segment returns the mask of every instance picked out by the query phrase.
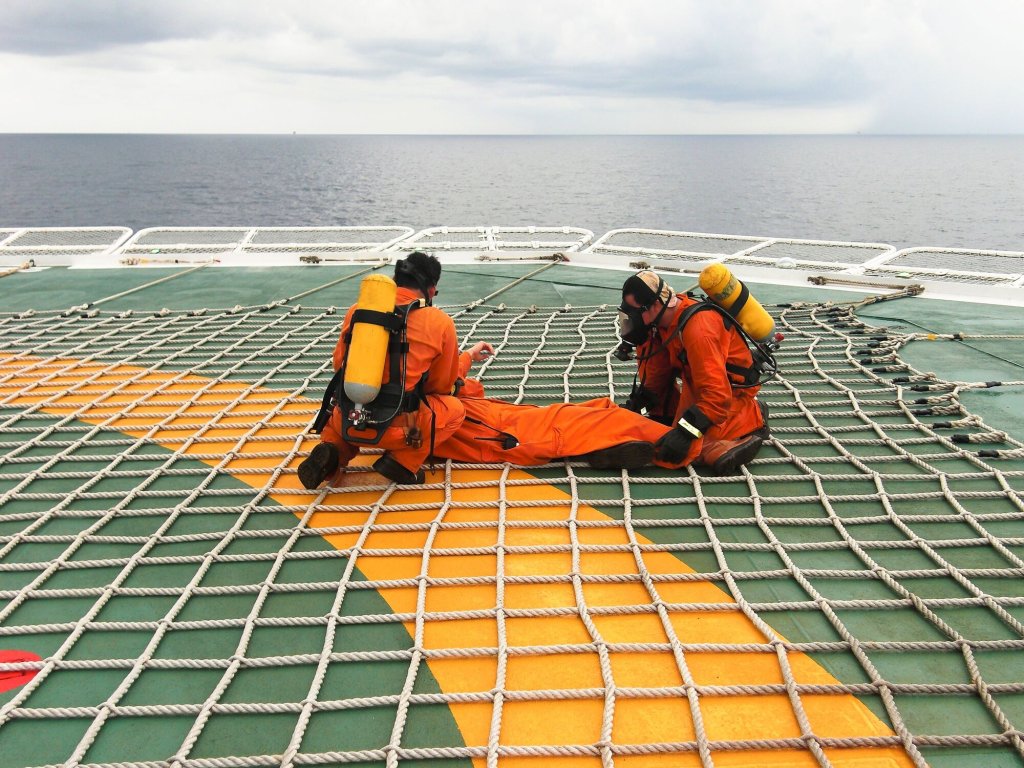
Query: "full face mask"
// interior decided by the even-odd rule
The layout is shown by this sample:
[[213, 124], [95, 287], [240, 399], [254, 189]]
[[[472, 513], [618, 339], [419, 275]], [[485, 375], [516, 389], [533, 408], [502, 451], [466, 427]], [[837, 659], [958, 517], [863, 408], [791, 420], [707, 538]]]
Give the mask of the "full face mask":
[[[620, 337], [629, 344], [637, 346], [647, 341], [651, 335], [651, 329], [657, 325], [667, 308], [667, 302], [660, 297], [665, 285], [659, 276], [657, 288], [653, 290], [638, 273], [627, 279], [622, 288], [623, 300], [619, 308], [618, 319]], [[660, 301], [662, 305], [658, 315], [649, 323], [644, 322], [643, 315], [653, 306], [655, 301]], [[625, 301], [626, 296], [632, 296], [639, 306], [633, 307]]]
[[623, 341], [634, 346], [638, 346], [646, 341], [650, 335], [651, 326], [644, 323], [643, 317], [646, 307], [631, 307], [624, 302], [620, 305], [618, 314], [619, 334]]

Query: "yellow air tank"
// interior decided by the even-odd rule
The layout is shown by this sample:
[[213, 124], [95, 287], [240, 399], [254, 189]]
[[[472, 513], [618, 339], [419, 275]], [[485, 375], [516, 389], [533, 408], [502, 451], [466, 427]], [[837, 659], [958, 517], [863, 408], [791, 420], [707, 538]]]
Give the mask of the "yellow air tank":
[[[347, 397], [357, 405], [365, 405], [376, 399], [381, 386], [387, 355], [389, 332], [384, 326], [370, 322], [353, 322], [344, 378], [344, 390]], [[372, 274], [362, 279], [356, 308], [384, 313], [394, 312], [397, 286], [389, 276], [378, 274]]]
[[[753, 340], [759, 343], [767, 342], [775, 333], [775, 326], [772, 318], [749, 292], [741, 281], [737, 279], [725, 265], [720, 263], [713, 263], [704, 268], [700, 275], [699, 282], [701, 288], [711, 300], [730, 313]], [[746, 296], [743, 301], [740, 296]]]

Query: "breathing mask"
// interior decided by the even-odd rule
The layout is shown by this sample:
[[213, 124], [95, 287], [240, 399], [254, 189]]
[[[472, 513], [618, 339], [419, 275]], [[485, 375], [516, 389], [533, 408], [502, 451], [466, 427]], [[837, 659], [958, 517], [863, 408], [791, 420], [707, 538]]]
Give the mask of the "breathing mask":
[[[659, 276], [649, 271], [642, 271], [627, 279], [622, 288], [623, 300], [618, 311], [619, 334], [623, 341], [638, 347], [650, 338], [652, 328], [658, 325], [668, 306], [668, 301], [672, 295], [672, 291]], [[661, 309], [654, 319], [647, 324], [642, 316], [653, 306], [656, 301], [661, 301]], [[632, 296], [639, 306], [632, 306], [626, 302], [626, 296]], [[650, 285], [656, 280], [656, 288]]]
[[618, 314], [619, 334], [623, 341], [636, 347], [649, 339], [651, 326], [644, 323], [643, 317], [646, 307], [631, 307], [624, 302], [620, 305]]

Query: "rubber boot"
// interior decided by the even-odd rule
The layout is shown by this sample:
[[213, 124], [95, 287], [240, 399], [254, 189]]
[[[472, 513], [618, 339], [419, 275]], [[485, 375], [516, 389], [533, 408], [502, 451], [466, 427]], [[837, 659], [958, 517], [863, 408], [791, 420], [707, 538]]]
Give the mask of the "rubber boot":
[[384, 453], [373, 465], [374, 470], [389, 480], [400, 485], [409, 485], [424, 484], [425, 474], [422, 468], [414, 472], [403, 466], [388, 453]]
[[585, 454], [582, 458], [592, 467], [598, 469], [636, 469], [650, 464], [654, 456], [654, 443], [643, 441], [631, 441], [612, 446]]
[[321, 442], [313, 449], [308, 457], [299, 464], [298, 471], [298, 477], [304, 488], [312, 490], [316, 488], [326, 479], [337, 471], [339, 462], [339, 453], [336, 446], [328, 442]]
[[711, 468], [712, 473], [717, 476], [733, 475], [738, 474], [738, 469], [753, 459], [760, 450], [764, 442], [764, 438], [759, 434], [760, 430], [757, 432], [738, 439], [717, 441], [711, 446], [706, 446], [701, 456], [701, 461]]

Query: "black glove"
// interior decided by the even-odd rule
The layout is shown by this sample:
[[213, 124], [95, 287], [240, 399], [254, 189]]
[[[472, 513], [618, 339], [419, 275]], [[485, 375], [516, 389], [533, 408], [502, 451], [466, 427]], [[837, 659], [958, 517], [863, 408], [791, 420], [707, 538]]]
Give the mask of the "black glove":
[[693, 440], [693, 435], [679, 427], [675, 427], [659, 439], [655, 444], [655, 459], [670, 464], [677, 464], [685, 459], [686, 455]]
[[630, 343], [623, 341], [613, 350], [612, 355], [617, 359], [624, 362], [634, 359], [635, 355], [635, 347]]
[[632, 390], [629, 396], [622, 406], [625, 409], [637, 413], [642, 413], [644, 409], [650, 409], [654, 403], [655, 399], [651, 392], [639, 386], [635, 386]]
[[640, 413], [644, 405], [636, 399], [633, 395], [630, 395], [622, 405], [621, 407], [626, 410], [636, 413]]

